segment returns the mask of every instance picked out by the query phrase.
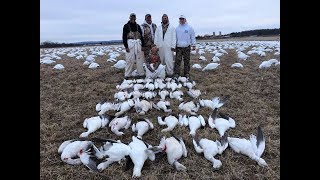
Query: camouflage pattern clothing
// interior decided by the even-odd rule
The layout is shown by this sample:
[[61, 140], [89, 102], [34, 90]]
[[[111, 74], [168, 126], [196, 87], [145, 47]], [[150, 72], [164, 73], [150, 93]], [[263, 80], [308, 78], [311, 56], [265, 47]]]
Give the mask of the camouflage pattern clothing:
[[150, 51], [152, 46], [154, 46], [154, 36], [152, 35], [153, 34], [155, 33], [157, 27], [156, 24], [152, 23], [152, 27], [153, 31], [151, 34], [151, 30], [150, 26], [146, 23], [145, 23], [141, 25], [143, 29], [143, 31], [144, 47], [143, 45], [145, 60], [149, 54]]
[[176, 47], [176, 55], [174, 67], [174, 74], [180, 75], [181, 77], [180, 70], [180, 65], [183, 58], [184, 66], [184, 72], [183, 76], [189, 75], [190, 69], [190, 55], [191, 47], [189, 46], [187, 47]]

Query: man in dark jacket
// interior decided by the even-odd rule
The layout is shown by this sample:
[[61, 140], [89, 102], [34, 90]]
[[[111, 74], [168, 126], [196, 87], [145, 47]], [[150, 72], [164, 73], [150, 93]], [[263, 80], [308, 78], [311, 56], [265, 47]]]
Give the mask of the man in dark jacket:
[[140, 27], [136, 22], [136, 15], [133, 13], [131, 13], [129, 18], [131, 19], [123, 26], [123, 32], [122, 37], [123, 43], [126, 49], [126, 61], [125, 74], [125, 78], [133, 76], [132, 75], [134, 63], [135, 64], [137, 65], [137, 72], [138, 76], [144, 76], [145, 73], [143, 69], [144, 57], [144, 53], [142, 50], [142, 46], [144, 46], [144, 41], [142, 36], [142, 32]]

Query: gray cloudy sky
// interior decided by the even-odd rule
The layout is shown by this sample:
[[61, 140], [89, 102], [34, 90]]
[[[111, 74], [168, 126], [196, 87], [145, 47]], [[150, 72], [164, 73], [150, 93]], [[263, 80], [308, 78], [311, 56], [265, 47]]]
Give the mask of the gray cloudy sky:
[[142, 24], [146, 13], [151, 13], [153, 22], [159, 25], [161, 22], [161, 17], [164, 13], [168, 14], [170, 22], [176, 27], [178, 24], [178, 18], [180, 14], [185, 15], [189, 24], [194, 28], [196, 35], [212, 34], [215, 30], [216, 34], [220, 31], [224, 34], [246, 30], [265, 28], [280, 28], [280, 0], [40, 0], [40, 41], [69, 42], [73, 42], [97, 40], [120, 40], [122, 36], [122, 30], [123, 26], [129, 19], [129, 13], [134, 12], [137, 16], [137, 23]]

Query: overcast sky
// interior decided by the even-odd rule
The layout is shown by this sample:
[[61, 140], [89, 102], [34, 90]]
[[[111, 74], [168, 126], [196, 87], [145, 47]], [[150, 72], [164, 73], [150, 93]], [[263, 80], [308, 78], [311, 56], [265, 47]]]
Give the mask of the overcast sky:
[[194, 28], [196, 35], [212, 34], [215, 31], [217, 35], [220, 30], [224, 34], [248, 30], [266, 28], [280, 28], [280, 0], [40, 0], [40, 41], [67, 42], [71, 42], [103, 40], [121, 40], [123, 26], [129, 19], [129, 13], [134, 12], [137, 16], [137, 23], [143, 24], [145, 14], [150, 13], [152, 16], [153, 23], [161, 24], [161, 16], [165, 13], [168, 15], [170, 23], [176, 27], [178, 24], [178, 19], [181, 14], [185, 15], [188, 23]]

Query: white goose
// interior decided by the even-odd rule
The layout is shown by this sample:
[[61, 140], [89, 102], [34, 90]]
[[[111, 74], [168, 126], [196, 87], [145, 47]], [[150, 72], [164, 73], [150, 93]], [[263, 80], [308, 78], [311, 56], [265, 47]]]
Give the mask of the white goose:
[[196, 106], [195, 103], [192, 101], [190, 101], [186, 103], [182, 102], [179, 106], [179, 110], [183, 110], [191, 114], [192, 115], [196, 115], [196, 113], [199, 109], [200, 108], [200, 104], [198, 102]]
[[[160, 100], [157, 104], [154, 104], [153, 102], [153, 107], [158, 110], [163, 110], [165, 112], [172, 112], [172, 109], [167, 109], [170, 108], [170, 103], [169, 101]], [[168, 105], [169, 107], [167, 107]]]
[[121, 115], [127, 111], [131, 109], [131, 107], [135, 106], [134, 105], [134, 101], [132, 99], [128, 99], [128, 100], [121, 103], [121, 106], [120, 104], [117, 110], [120, 111], [116, 113], [115, 116], [117, 117]]
[[161, 100], [165, 100], [165, 97], [169, 95], [169, 92], [166, 90], [161, 90], [163, 91], [159, 91], [159, 93], [158, 93], [161, 98]]
[[199, 102], [201, 106], [208, 107], [212, 109], [213, 111], [215, 108], [219, 108], [224, 105], [227, 100], [229, 100], [230, 96], [228, 95], [226, 95], [222, 100], [218, 97], [215, 97], [211, 100], [206, 100], [200, 99]]
[[160, 142], [159, 146], [157, 146], [161, 151], [166, 153], [167, 155], [167, 157], [168, 163], [176, 168], [176, 170], [181, 171], [186, 170], [186, 167], [177, 161], [182, 157], [182, 156], [187, 157], [187, 151], [186, 147], [182, 138], [178, 138], [171, 132], [170, 132], [173, 137], [167, 138], [163, 137]]
[[236, 68], [243, 68], [243, 65], [240, 63], [235, 63], [231, 65], [231, 67]]
[[111, 110], [116, 110], [121, 106], [118, 104], [116, 104], [108, 102], [104, 102], [100, 107], [99, 109], [99, 105], [96, 106], [96, 110], [99, 110], [100, 109], [99, 113], [98, 114], [98, 115], [102, 115]]
[[115, 118], [109, 123], [109, 127], [111, 127], [111, 131], [117, 135], [117, 136], [121, 136], [125, 133], [118, 131], [123, 128], [128, 129], [130, 127], [131, 123], [131, 119], [127, 116], [124, 117], [119, 118]]
[[188, 119], [188, 123], [190, 131], [190, 135], [194, 137], [196, 133], [197, 129], [198, 129], [202, 126], [204, 127], [206, 124], [204, 118], [203, 119], [202, 115], [197, 116], [199, 117], [194, 116], [190, 116]]
[[100, 148], [100, 152], [104, 155], [103, 156], [101, 159], [106, 156], [107, 156], [106, 161], [103, 162], [98, 165], [97, 168], [100, 172], [107, 168], [110, 165], [114, 162], [118, 162], [120, 161], [130, 154], [131, 150], [131, 148], [127, 145], [118, 140], [119, 141], [109, 140], [104, 140], [107, 142]]
[[81, 162], [83, 163], [81, 164], [83, 164], [91, 170], [94, 171], [98, 172], [97, 165], [96, 167], [96, 162], [90, 158], [93, 157], [89, 151], [90, 150], [85, 151], [82, 149], [81, 149], [78, 154], [79, 157]]
[[118, 101], [123, 101], [127, 99], [128, 98], [130, 98], [131, 94], [130, 94], [126, 91], [120, 91], [114, 94], [114, 98]]
[[227, 136], [223, 136], [221, 139], [221, 144], [218, 140], [214, 141], [204, 138], [203, 138], [199, 141], [197, 137], [196, 136], [193, 140], [193, 144], [195, 149], [197, 153], [204, 153], [204, 157], [208, 160], [213, 164], [213, 168], [220, 168], [222, 164], [220, 160], [215, 159], [214, 156], [218, 154], [222, 154], [223, 152], [228, 146]]
[[171, 115], [167, 117], [162, 116], [164, 117], [159, 117], [159, 115], [157, 119], [159, 124], [162, 125], [167, 125], [167, 128], [161, 130], [161, 132], [163, 132], [172, 131], [178, 123], [178, 121], [177, 117], [176, 117], [172, 115]]
[[180, 90], [176, 90], [178, 91], [174, 91], [169, 93], [169, 97], [172, 99], [176, 99], [180, 101], [183, 101], [183, 98], [181, 97], [183, 94], [184, 93]]
[[106, 115], [100, 115], [102, 116], [97, 116], [89, 118], [86, 118], [83, 123], [83, 127], [88, 129], [88, 131], [87, 132], [83, 132], [80, 136], [80, 138], [84, 137], [88, 137], [88, 135], [92, 133], [101, 128], [105, 127], [109, 122], [111, 120], [115, 117], [114, 116]]
[[144, 85], [142, 84], [135, 84], [133, 85], [134, 91], [137, 91], [141, 89], [144, 89]]
[[153, 129], [154, 127], [152, 122], [148, 119], [144, 118], [145, 119], [139, 119], [142, 121], [136, 122], [138, 123], [132, 125], [132, 132], [137, 132], [137, 137], [141, 139], [142, 139], [142, 137], [149, 129]]
[[194, 64], [193, 63], [192, 68], [197, 69], [202, 69], [201, 65], [199, 64]]
[[135, 98], [135, 103], [134, 107], [137, 113], [139, 113], [141, 115], [145, 115], [145, 113], [151, 109], [152, 109], [152, 103], [145, 100], [141, 100], [141, 102], [139, 98], [137, 98], [136, 100]]
[[258, 165], [263, 167], [267, 166], [267, 164], [264, 159], [261, 158], [262, 153], [263, 154], [265, 147], [265, 139], [263, 135], [262, 131], [260, 127], [258, 127], [258, 133], [256, 138], [256, 136], [251, 134], [250, 139], [251, 140], [249, 140], [242, 138], [236, 138], [228, 137], [228, 141], [229, 145], [235, 152], [243, 154], [247, 156], [258, 163]]
[[187, 92], [188, 95], [193, 98], [197, 98], [201, 95], [201, 91], [199, 90], [191, 89], [190, 88]]
[[145, 161], [148, 159], [152, 161], [156, 160], [155, 159], [155, 155], [153, 151], [149, 149], [153, 148], [152, 147], [151, 145], [147, 144], [138, 138], [134, 136], [132, 136], [132, 142], [129, 143], [129, 147], [131, 148], [130, 155], [129, 153], [130, 158], [134, 165], [132, 178], [136, 178], [141, 176], [141, 171], [143, 167]]
[[94, 147], [95, 152], [98, 153], [99, 153], [99, 151], [94, 145], [91, 141], [82, 141], [72, 140], [69, 140], [65, 141], [60, 145], [58, 149], [58, 153], [61, 154], [61, 160], [66, 163], [72, 165], [79, 165], [83, 164], [83, 163], [79, 157], [80, 153], [78, 152], [82, 151], [86, 151], [90, 149], [92, 147]]
[[235, 128], [236, 125], [234, 120], [231, 118], [219, 112], [219, 116], [220, 114], [221, 118], [216, 118], [217, 114], [217, 108], [216, 108], [211, 115], [210, 117], [209, 115], [208, 123], [211, 128], [216, 128], [218, 130], [220, 137], [222, 137], [226, 131], [230, 128]]

